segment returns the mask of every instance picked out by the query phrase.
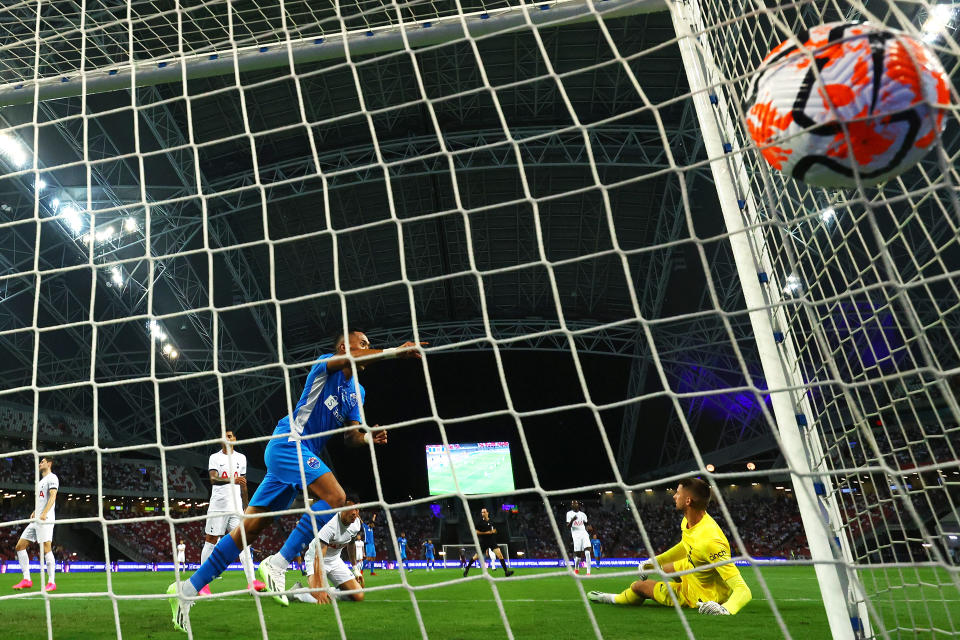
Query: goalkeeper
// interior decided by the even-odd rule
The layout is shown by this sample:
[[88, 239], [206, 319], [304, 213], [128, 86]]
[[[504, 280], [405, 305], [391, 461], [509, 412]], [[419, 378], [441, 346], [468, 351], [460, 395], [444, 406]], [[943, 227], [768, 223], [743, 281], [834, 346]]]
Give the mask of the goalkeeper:
[[[680, 543], [656, 557], [656, 563], [665, 574], [681, 572], [721, 562], [726, 564], [683, 575], [671, 587], [680, 605], [698, 608], [699, 613], [709, 615], [729, 615], [738, 613], [752, 598], [751, 592], [731, 558], [728, 540], [716, 522], [706, 511], [711, 498], [710, 486], [698, 477], [681, 480], [674, 495], [676, 509], [685, 513], [681, 523], [682, 539]], [[627, 605], [639, 605], [651, 598], [661, 605], [672, 606], [673, 602], [665, 582], [646, 579], [641, 573], [641, 580], [633, 582], [628, 588], [619, 594], [592, 591], [587, 595], [593, 602]], [[650, 572], [656, 567], [653, 563], [646, 563], [641, 570]]]

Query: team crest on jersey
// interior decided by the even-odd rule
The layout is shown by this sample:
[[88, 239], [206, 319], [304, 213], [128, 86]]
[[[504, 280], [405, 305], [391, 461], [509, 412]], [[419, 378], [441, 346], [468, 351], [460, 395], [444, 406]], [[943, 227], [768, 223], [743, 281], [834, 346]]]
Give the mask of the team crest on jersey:
[[307, 460], [307, 464], [310, 468], [314, 469], [318, 469], [319, 468], [321, 463], [320, 462], [317, 457], [311, 457]]
[[330, 410], [333, 411], [338, 405], [338, 401], [336, 397], [331, 395], [324, 401], [324, 405]]

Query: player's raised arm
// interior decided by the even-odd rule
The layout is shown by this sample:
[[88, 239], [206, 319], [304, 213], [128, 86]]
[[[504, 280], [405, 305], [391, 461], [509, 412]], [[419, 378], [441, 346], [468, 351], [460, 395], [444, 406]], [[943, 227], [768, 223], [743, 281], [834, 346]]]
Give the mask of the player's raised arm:
[[[345, 444], [350, 447], [358, 447], [366, 445], [372, 439], [373, 443], [379, 445], [386, 444], [388, 440], [387, 431], [383, 429], [374, 431], [371, 433], [359, 428], [350, 431], [346, 431], [344, 435], [345, 439]], [[360, 425], [361, 423], [357, 421], [352, 421], [348, 425]], [[380, 425], [374, 425], [374, 429]]]
[[327, 372], [343, 371], [352, 370], [353, 364], [351, 357], [362, 361], [357, 363], [361, 369], [371, 362], [392, 358], [410, 358], [423, 359], [420, 347], [430, 343], [426, 342], [415, 343], [408, 341], [397, 347], [382, 349], [372, 348], [365, 334], [359, 331], [351, 331], [349, 334], [350, 340], [344, 340], [342, 336], [336, 343], [336, 350], [333, 356], [324, 360]]

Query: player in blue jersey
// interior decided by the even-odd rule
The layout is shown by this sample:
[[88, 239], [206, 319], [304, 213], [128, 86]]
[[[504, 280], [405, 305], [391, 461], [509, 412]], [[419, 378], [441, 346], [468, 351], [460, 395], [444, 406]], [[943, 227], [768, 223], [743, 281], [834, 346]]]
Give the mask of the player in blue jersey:
[[422, 543], [424, 550], [424, 556], [426, 563], [426, 568], [429, 572], [435, 570], [435, 547], [431, 540], [428, 539]]
[[[397, 539], [399, 551], [398, 568], [402, 565], [406, 568], [405, 564], [407, 559], [407, 540], [403, 531]], [[407, 569], [408, 571], [411, 569]]]
[[602, 553], [603, 548], [602, 543], [598, 538], [598, 534], [594, 533], [593, 537], [590, 542], [593, 550], [594, 558], [596, 559], [596, 563], [599, 568], [600, 565], [600, 560]]
[[376, 513], [371, 518], [371, 523], [364, 522], [362, 523], [364, 535], [365, 546], [363, 568], [369, 567], [371, 576], [376, 576], [375, 569], [376, 552], [374, 534], [374, 528]]
[[[289, 562], [304, 550], [318, 531], [334, 514], [329, 510], [344, 506], [345, 493], [337, 480], [320, 458], [330, 431], [352, 426], [358, 427], [344, 432], [346, 445], [355, 447], [387, 443], [387, 432], [361, 428], [360, 408], [365, 398], [365, 390], [353, 375], [372, 361], [391, 357], [422, 358], [418, 344], [407, 342], [397, 348], [373, 349], [363, 331], [352, 329], [336, 338], [333, 353], [321, 356], [309, 372], [303, 392], [292, 414], [281, 418], [274, 431], [264, 453], [267, 473], [249, 502], [241, 525], [219, 541], [207, 560], [178, 590], [176, 582], [168, 588], [175, 627], [186, 632], [189, 624], [188, 611], [199, 591], [238, 558], [244, 544], [250, 544], [275, 518], [271, 515], [257, 515], [287, 509], [305, 486], [314, 499], [308, 512], [300, 520], [279, 552], [261, 562], [257, 572], [269, 591], [277, 593], [285, 591], [285, 573]], [[289, 603], [286, 595], [277, 595], [273, 598], [286, 607]]]

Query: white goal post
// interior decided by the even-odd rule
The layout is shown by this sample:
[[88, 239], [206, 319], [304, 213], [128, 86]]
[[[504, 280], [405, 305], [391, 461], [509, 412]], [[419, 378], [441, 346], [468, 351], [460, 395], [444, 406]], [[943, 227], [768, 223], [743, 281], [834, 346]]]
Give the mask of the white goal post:
[[[38, 460], [52, 452], [66, 469], [59, 527], [83, 527], [103, 539], [107, 595], [120, 638], [121, 600], [163, 606], [160, 593], [137, 596], [115, 587], [111, 555], [125, 547], [161, 564], [186, 531], [202, 542], [202, 516], [187, 509], [205, 499], [192, 476], [235, 424], [248, 420], [238, 447], [263, 447], [282, 412], [291, 416], [322, 331], [356, 326], [354, 318], [393, 325], [369, 333], [378, 346], [429, 340], [422, 366], [429, 415], [401, 420], [378, 416], [393, 443], [429, 420], [448, 451], [460, 426], [498, 418], [512, 425], [514, 459], [530, 486], [471, 498], [542, 500], [543, 514], [517, 510], [517, 520], [570, 563], [568, 533], [551, 508], [575, 495], [619, 494], [633, 527], [619, 546], [654, 556], [656, 529], [629, 496], [666, 488], [695, 473], [710, 482], [718, 503], [713, 513], [756, 590], [750, 607], [770, 611], [784, 637], [799, 637], [767, 576], [773, 562], [755, 557], [721, 489], [735, 479], [789, 478], [810, 556], [779, 563], [812, 570], [833, 639], [960, 636], [960, 313], [960, 95], [950, 86], [946, 129], [917, 166], [881, 185], [829, 190], [812, 187], [772, 170], [750, 135], [745, 103], [768, 51], [824, 22], [868, 21], [928, 43], [955, 83], [960, 75], [960, 6], [931, 0], [351, 0], [19, 0], [0, 7], [0, 416], [0, 433], [18, 511], [4, 512], [0, 541], [32, 524], [20, 493], [39, 481]], [[602, 449], [605, 475], [558, 488], [547, 482], [529, 421], [552, 418], [577, 410], [579, 434]], [[515, 395], [503, 356], [509, 349], [552, 350], [569, 356], [579, 396], [530, 409]], [[462, 351], [488, 351], [505, 406], [449, 418], [435, 361]], [[450, 494], [392, 500], [374, 443], [365, 438], [375, 490], [363, 506], [388, 510], [376, 535], [395, 546], [394, 508], [416, 511], [435, 499], [462, 502], [469, 532], [477, 522], [461, 477]], [[671, 419], [651, 439], [690, 453], [640, 471], [630, 463], [643, 409], [661, 402]], [[735, 396], [756, 409], [749, 419], [727, 416], [716, 434], [694, 402]], [[629, 356], [627, 391], [614, 399], [586, 358]], [[595, 636], [603, 636], [581, 577], [565, 567], [510, 579], [571, 578]], [[771, 454], [765, 469], [715, 469], [710, 454], [740, 463], [739, 447]], [[480, 552], [474, 541], [441, 547], [435, 561], [448, 569]], [[421, 586], [404, 575], [394, 588], [411, 600], [422, 636]], [[683, 376], [710, 367], [711, 351], [723, 352], [719, 373], [698, 387]], [[514, 636], [497, 583], [486, 573], [506, 634]], [[49, 637], [60, 633], [47, 592], [41, 597]], [[30, 595], [1, 593], [0, 602], [27, 607]], [[263, 478], [263, 458], [249, 459], [251, 484]], [[676, 599], [676, 611], [687, 638], [696, 637]], [[270, 610], [255, 609], [264, 638]], [[587, 33], [571, 46], [556, 33]], [[632, 581], [632, 570], [604, 574]]]

